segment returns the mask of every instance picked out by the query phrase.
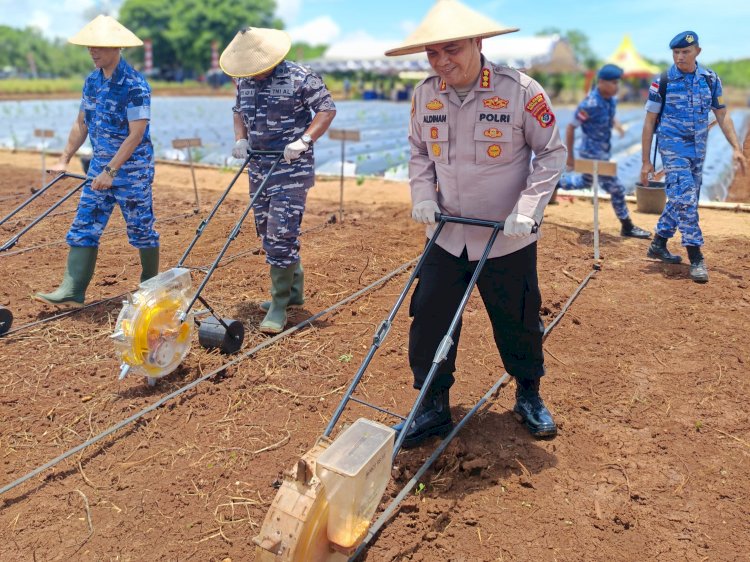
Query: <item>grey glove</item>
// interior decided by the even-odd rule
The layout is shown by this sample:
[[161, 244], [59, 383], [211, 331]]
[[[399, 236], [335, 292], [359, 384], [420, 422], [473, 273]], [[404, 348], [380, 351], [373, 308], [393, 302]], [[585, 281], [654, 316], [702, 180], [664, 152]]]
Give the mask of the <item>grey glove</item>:
[[247, 139], [240, 139], [236, 141], [234, 146], [232, 150], [232, 158], [243, 160], [247, 158], [249, 149], [249, 143]]
[[414, 205], [412, 211], [412, 218], [417, 222], [425, 224], [436, 224], [435, 214], [441, 212], [437, 203], [433, 200], [426, 200]]

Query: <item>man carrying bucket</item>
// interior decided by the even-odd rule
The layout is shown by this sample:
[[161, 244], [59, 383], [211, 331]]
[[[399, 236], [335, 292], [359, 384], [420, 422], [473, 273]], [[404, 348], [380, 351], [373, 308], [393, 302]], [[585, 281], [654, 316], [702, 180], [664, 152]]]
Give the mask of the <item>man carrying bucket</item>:
[[[651, 84], [645, 108], [647, 112], [642, 135], [642, 157], [641, 184], [647, 186], [655, 168], [650, 160], [652, 138], [655, 128], [658, 146], [666, 175], [666, 187], [667, 203], [656, 226], [654, 239], [647, 252], [648, 257], [671, 263], [680, 263], [682, 258], [667, 251], [667, 241], [679, 230], [690, 261], [690, 276], [693, 281], [705, 284], [708, 280], [708, 274], [701, 248], [704, 242], [699, 223], [698, 206], [708, 132], [709, 111], [713, 111], [719, 126], [733, 150], [733, 160], [744, 173], [747, 163], [722, 97], [722, 84], [715, 72], [698, 64], [696, 58], [701, 51], [697, 33], [686, 30], [674, 37], [669, 45], [673, 55], [674, 65], [667, 71], [667, 86], [661, 85], [661, 77]], [[662, 99], [660, 91], [664, 91], [666, 99]]]
[[59, 161], [47, 171], [64, 173], [72, 157], [88, 136], [91, 141], [93, 153], [87, 176], [92, 180], [85, 184], [74, 220], [66, 237], [70, 249], [62, 284], [52, 293], [36, 293], [32, 297], [48, 304], [78, 307], [83, 305], [86, 290], [94, 273], [100, 239], [116, 202], [120, 208], [126, 223], [129, 243], [139, 250], [142, 269], [140, 280], [144, 281], [156, 275], [159, 267], [159, 234], [153, 229], [152, 185], [154, 174], [153, 148], [149, 133], [151, 90], [144, 77], [133, 69], [121, 56], [121, 48], [142, 45], [142, 41], [110, 16], [99, 15], [70, 39], [70, 43], [87, 47], [96, 68], [86, 79], [79, 112]]
[[[439, 0], [402, 46], [385, 52], [387, 56], [425, 52], [435, 73], [417, 85], [412, 100], [409, 140], [411, 146], [410, 177], [414, 221], [428, 224], [427, 235], [434, 233], [435, 213], [505, 222], [504, 235], [497, 239], [477, 283], [493, 327], [494, 337], [506, 370], [516, 379], [516, 411], [534, 437], [555, 436], [557, 428], [539, 393], [540, 379], [545, 373], [542, 338], [544, 329], [539, 313], [541, 301], [537, 275], [537, 234], [531, 231], [542, 223], [543, 213], [566, 161], [566, 150], [561, 141], [548, 96], [536, 81], [513, 69], [493, 64], [481, 55], [482, 39], [516, 31], [498, 24], [455, 0]], [[409, 307], [413, 320], [410, 330], [409, 355], [415, 388], [421, 388], [430, 369], [435, 353], [449, 326], [491, 232], [485, 228], [447, 223], [426, 259]], [[403, 446], [413, 446], [433, 435], [445, 435], [452, 427], [449, 399], [460, 331], [459, 325], [452, 345], [406, 435]]]
[[[271, 276], [271, 300], [260, 304], [266, 315], [260, 325], [261, 331], [274, 334], [282, 332], [287, 321], [287, 307], [302, 305], [304, 301], [304, 276], [299, 254], [300, 244], [298, 239], [308, 191], [314, 184], [314, 166], [313, 143], [326, 132], [336, 113], [331, 95], [317, 74], [293, 62], [284, 60], [291, 47], [291, 38], [283, 31], [274, 29], [246, 28], [237, 33], [220, 57], [220, 66], [227, 75], [238, 78], [236, 102], [233, 111], [235, 142], [232, 157], [245, 160], [249, 150], [284, 151], [284, 161], [276, 168], [253, 207], [257, 232], [261, 238]], [[255, 155], [248, 166], [251, 197], [269, 172], [275, 158], [267, 155]]]
[[[611, 156], [611, 139], [613, 127], [623, 134], [623, 130], [615, 117], [617, 103], [616, 96], [623, 70], [614, 64], [606, 64], [598, 72], [596, 85], [578, 107], [573, 120], [566, 128], [566, 143], [568, 151], [567, 168], [572, 170], [574, 166], [574, 142], [576, 129], [580, 127], [583, 136], [579, 152], [581, 158], [593, 160], [609, 160]], [[611, 195], [611, 203], [616, 215], [621, 223], [621, 237], [650, 238], [651, 233], [633, 224], [625, 200], [625, 188], [616, 176], [599, 176], [600, 185], [603, 190]], [[594, 177], [590, 174], [583, 174], [561, 179], [559, 185], [560, 189], [582, 189], [591, 187]]]

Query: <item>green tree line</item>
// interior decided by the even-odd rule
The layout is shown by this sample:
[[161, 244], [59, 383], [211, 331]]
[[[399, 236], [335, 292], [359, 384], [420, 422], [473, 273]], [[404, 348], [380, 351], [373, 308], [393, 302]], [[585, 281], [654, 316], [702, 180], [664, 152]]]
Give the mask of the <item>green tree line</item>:
[[0, 71], [9, 67], [22, 75], [32, 75], [32, 66], [29, 58], [33, 58], [38, 76], [65, 76], [78, 75], [91, 69], [92, 64], [89, 56], [85, 49], [72, 45], [61, 39], [51, 41], [42, 36], [41, 32], [35, 28], [17, 29], [0, 24], [0, 44], [4, 45], [0, 51]]

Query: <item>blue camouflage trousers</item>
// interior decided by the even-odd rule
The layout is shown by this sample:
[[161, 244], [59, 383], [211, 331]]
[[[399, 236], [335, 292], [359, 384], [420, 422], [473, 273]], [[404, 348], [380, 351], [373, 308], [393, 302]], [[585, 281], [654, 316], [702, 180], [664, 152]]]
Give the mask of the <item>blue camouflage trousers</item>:
[[79, 247], [98, 247], [100, 238], [112, 213], [115, 203], [118, 204], [125, 220], [129, 242], [135, 248], [159, 247], [159, 235], [154, 229], [154, 219], [152, 201], [152, 179], [146, 181], [137, 182], [124, 186], [113, 187], [109, 189], [96, 191], [91, 188], [91, 182], [87, 182], [84, 186], [79, 203], [76, 216], [66, 236], [67, 245]]
[[671, 238], [679, 228], [681, 234], [683, 246], [702, 246], [704, 242], [701, 230], [699, 225], [698, 204], [702, 178], [703, 158], [682, 156], [666, 151], [661, 151], [662, 160], [664, 164], [667, 200], [665, 208], [656, 225], [656, 234], [665, 238]]
[[[605, 176], [599, 175], [599, 184], [603, 191], [611, 195], [611, 203], [617, 217], [622, 220], [627, 219], [629, 215], [628, 209], [625, 200], [625, 189], [623, 185], [616, 176]], [[562, 189], [585, 189], [593, 186], [593, 175], [589, 174], [576, 174], [569, 176], [563, 176], [560, 181], [559, 187]]]
[[266, 254], [266, 262], [272, 266], [287, 268], [299, 262], [300, 258], [299, 254], [300, 246], [299, 238], [308, 189], [285, 189], [279, 186], [266, 186], [253, 205], [256, 229], [258, 235], [262, 241], [263, 248]]

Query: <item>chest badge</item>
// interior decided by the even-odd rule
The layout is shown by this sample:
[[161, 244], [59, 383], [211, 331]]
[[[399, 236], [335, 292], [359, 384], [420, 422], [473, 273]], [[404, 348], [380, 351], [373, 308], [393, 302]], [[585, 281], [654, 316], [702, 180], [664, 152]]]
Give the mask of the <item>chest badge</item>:
[[433, 139], [438, 139], [439, 134], [438, 129], [437, 127], [431, 127], [430, 130], [430, 138]]
[[487, 155], [491, 157], [491, 158], [495, 158], [499, 157], [502, 153], [502, 149], [499, 145], [495, 144], [494, 144], [487, 148]]
[[493, 127], [486, 129], [483, 134], [487, 137], [492, 138], [499, 138], [503, 136], [503, 132], [498, 129], [494, 127]]
[[442, 109], [444, 106], [443, 102], [442, 104], [438, 99], [433, 99], [433, 100], [429, 102], [426, 104], [426, 108], [434, 111]]
[[503, 99], [498, 96], [494, 96], [494, 97], [482, 100], [484, 107], [491, 109], [502, 109], [506, 108], [509, 104], [509, 100]]
[[432, 152], [435, 157], [440, 157], [442, 150], [440, 144], [436, 143], [432, 143], [431, 148]]

